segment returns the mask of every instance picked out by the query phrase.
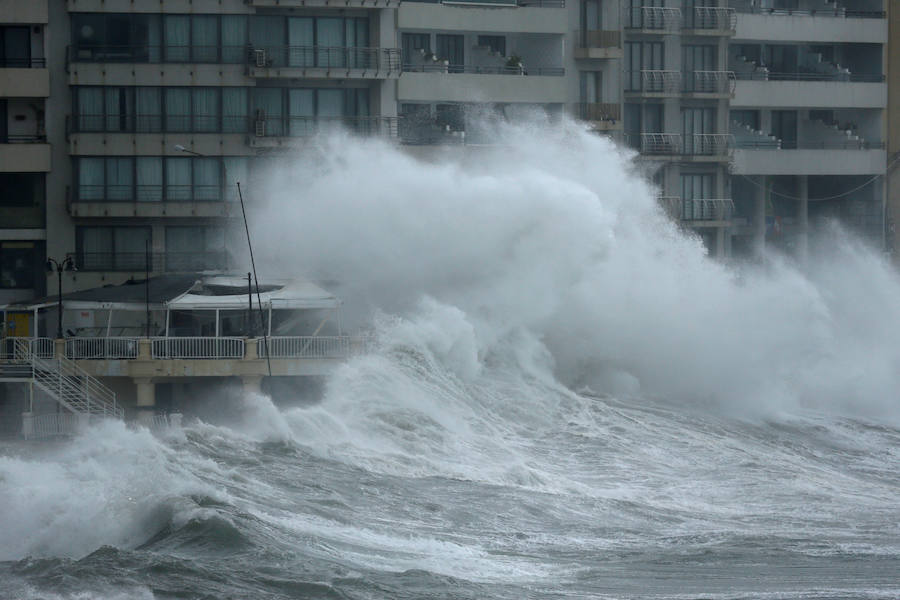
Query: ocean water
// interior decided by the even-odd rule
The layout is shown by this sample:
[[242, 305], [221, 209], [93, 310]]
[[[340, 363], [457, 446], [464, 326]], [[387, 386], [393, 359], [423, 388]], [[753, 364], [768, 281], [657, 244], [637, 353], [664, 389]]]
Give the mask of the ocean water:
[[271, 189], [253, 191], [251, 216], [264, 270], [327, 279], [346, 300], [346, 325], [373, 333], [372, 350], [345, 362], [316, 393], [207, 397], [205, 414], [187, 406], [184, 429], [156, 435], [118, 423], [104, 423], [73, 439], [47, 444], [7, 444], [0, 449], [0, 598], [91, 599], [461, 598], [900, 599], [900, 348], [900, 281], [883, 259], [835, 228], [818, 240], [810, 264], [798, 266], [775, 255], [748, 266], [724, 265], [708, 259], [699, 241], [668, 223], [624, 152], [572, 125], [548, 130], [537, 125], [497, 132], [505, 144], [464, 156], [450, 152], [419, 161], [377, 143], [336, 136], [321, 138], [317, 150], [271, 175]]

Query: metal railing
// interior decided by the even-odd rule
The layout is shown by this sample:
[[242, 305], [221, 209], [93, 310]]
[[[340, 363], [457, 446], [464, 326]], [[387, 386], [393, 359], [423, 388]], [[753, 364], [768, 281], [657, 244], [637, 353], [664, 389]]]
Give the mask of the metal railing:
[[679, 8], [663, 7], [646, 7], [635, 6], [625, 9], [625, 29], [634, 29], [653, 30], [675, 32], [682, 28], [683, 19], [682, 12]]
[[265, 135], [256, 137], [304, 137], [313, 136], [323, 132], [339, 129], [360, 135], [372, 136], [397, 137], [398, 131], [398, 117], [313, 117], [287, 116], [289, 117], [259, 119], [263, 126], [262, 131]]
[[573, 113], [575, 118], [587, 121], [608, 121], [612, 122], [619, 121], [621, 117], [621, 106], [617, 103], [577, 103], [573, 105]]
[[115, 393], [98, 380], [90, 375], [69, 359], [59, 356], [53, 359], [44, 359], [32, 355], [33, 379], [34, 384], [43, 389], [69, 410], [75, 413], [104, 415], [119, 418], [124, 417], [124, 410], [118, 406]]
[[244, 64], [247, 60], [248, 46], [242, 45], [191, 46], [187, 45], [150, 45], [146, 44], [130, 45], [108, 45], [76, 44], [67, 47], [67, 62], [72, 63], [90, 62], [95, 63], [197, 63]]
[[131, 337], [75, 337], [66, 339], [65, 346], [66, 357], [74, 360], [133, 359], [138, 357], [139, 338]]
[[626, 79], [629, 85], [628, 92], [641, 93], [666, 94], [681, 94], [681, 90], [682, 72], [673, 70], [641, 70], [639, 81], [635, 81], [634, 72], [630, 72], [626, 74]]
[[800, 140], [794, 140], [787, 142], [780, 140], [743, 140], [737, 139], [734, 143], [734, 148], [749, 149], [773, 149], [796, 150], [832, 150], [836, 149], [853, 150], [876, 150], [885, 148], [885, 143], [876, 141], [844, 139], [812, 141]]
[[32, 143], [46, 143], [46, 135], [34, 133], [36, 134], [29, 134], [7, 135], [0, 138], [0, 143], [9, 144]]
[[712, 30], [730, 32], [734, 30], [736, 26], [736, 16], [734, 8], [714, 7], [695, 7], [693, 13], [688, 13], [688, 16], [683, 25], [685, 29]]
[[584, 48], [622, 48], [622, 32], [618, 30], [579, 30], [579, 47]]
[[6, 57], [4, 58], [0, 58], [0, 68], [46, 68], [46, 58], [24, 58]]
[[800, 72], [787, 73], [781, 72], [772, 72], [765, 69], [760, 69], [750, 72], [735, 72], [736, 79], [741, 80], [784, 81], [820, 81], [827, 82], [831, 81], [842, 82], [864, 82], [873, 83], [884, 82], [886, 76], [875, 74], [835, 73], [822, 73]]
[[245, 356], [245, 342], [244, 338], [218, 337], [170, 337], [168, 338], [153, 338], [152, 343], [152, 358], [157, 359], [239, 359]]
[[693, 71], [684, 74], [683, 82], [684, 86], [683, 91], [687, 93], [703, 93], [726, 94], [733, 94], [735, 86], [735, 74], [731, 71]]
[[40, 358], [53, 358], [55, 354], [55, 343], [52, 338], [40, 337], [33, 338], [29, 337], [5, 337], [0, 340], [0, 359], [7, 360], [30, 360], [31, 356], [37, 356]]
[[[223, 251], [213, 252], [151, 252], [149, 270], [154, 273], [165, 272], [190, 272], [227, 269], [229, 264], [227, 252]], [[74, 258], [76, 267], [82, 271], [147, 271], [147, 254], [143, 252], [82, 252], [67, 255]]]
[[732, 199], [684, 199], [682, 202], [681, 219], [684, 221], [726, 221], [731, 219], [733, 213], [734, 205]]
[[79, 415], [66, 411], [67, 412], [49, 413], [27, 417], [30, 422], [29, 429], [31, 430], [25, 435], [26, 439], [39, 439], [53, 437], [63, 435], [72, 435], [78, 432], [80, 424]]
[[113, 184], [101, 185], [94, 185], [80, 184], [75, 188], [77, 193], [72, 202], [179, 202], [222, 202], [224, 194], [222, 185], [117, 185]]
[[731, 148], [734, 146], [733, 136], [729, 134], [688, 134], [682, 136], [683, 142], [682, 154], [689, 155], [722, 156], [726, 156]]
[[262, 68], [304, 68], [366, 70], [383, 71], [397, 71], [400, 66], [400, 50], [396, 48], [305, 46], [267, 46], [250, 48], [248, 54], [248, 62], [251, 67]]
[[504, 75], [540, 76], [565, 76], [565, 67], [538, 67], [516, 66], [487, 66], [465, 65], [447, 65], [440, 61], [430, 64], [404, 64], [402, 70], [406, 72], [430, 72], [456, 74], [458, 73], [475, 74]]
[[161, 133], [165, 132], [180, 133], [249, 133], [252, 120], [249, 116], [155, 114], [149, 115], [136, 115], [132, 113], [116, 114], [88, 114], [66, 115], [66, 134], [81, 133]]
[[778, 16], [806, 16], [840, 18], [866, 18], [881, 19], [886, 18], [886, 11], [864, 11], [852, 10], [836, 6], [829, 8], [805, 9], [775, 8], [761, 7], [758, 2], [747, 0], [736, 2], [732, 1], [732, 5], [738, 13], [747, 14], [756, 14]]
[[[351, 352], [351, 338], [347, 336], [277, 336], [268, 338], [269, 357], [274, 358], [340, 358], [349, 356]], [[265, 358], [265, 343], [258, 344], [259, 355]]]
[[642, 154], [655, 155], [664, 154], [669, 155], [680, 154], [682, 146], [682, 136], [679, 134], [661, 133], [643, 133], [635, 135], [626, 135], [626, 141], [633, 147], [639, 149]]

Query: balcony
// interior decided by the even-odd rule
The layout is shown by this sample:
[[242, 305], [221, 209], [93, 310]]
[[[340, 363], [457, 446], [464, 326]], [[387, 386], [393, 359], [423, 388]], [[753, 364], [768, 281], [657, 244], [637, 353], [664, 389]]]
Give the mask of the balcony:
[[622, 129], [621, 112], [621, 105], [617, 103], [576, 103], [571, 106], [573, 116], [577, 119], [589, 123], [592, 129], [596, 131], [605, 131], [618, 129]]
[[818, 2], [811, 2], [799, 9], [786, 9], [762, 8], [756, 3], [744, 1], [735, 5], [740, 17], [737, 22], [735, 37], [744, 40], [754, 40], [780, 42], [791, 42], [797, 40], [813, 43], [887, 43], [886, 13], [882, 11], [855, 11], [836, 6], [831, 6]]
[[400, 0], [245, 0], [248, 5], [252, 7], [263, 8], [286, 8], [290, 9], [297, 8], [310, 8], [314, 9], [321, 8], [348, 9], [373, 9], [396, 8], [400, 7]]
[[398, 100], [405, 102], [471, 102], [474, 97], [493, 102], [526, 103], [564, 103], [568, 97], [563, 67], [522, 68], [453, 66], [445, 66], [434, 70], [421, 70], [417, 72], [404, 72], [398, 83]]
[[661, 34], [679, 33], [683, 25], [683, 17], [681, 9], [666, 7], [645, 7], [635, 6], [630, 8], [626, 7], [624, 15], [624, 27], [634, 33]]
[[882, 144], [864, 144], [848, 143], [844, 145], [830, 144], [800, 144], [794, 149], [783, 149], [776, 146], [762, 144], [755, 146], [745, 143], [739, 143], [734, 151], [733, 170], [736, 174], [749, 175], [873, 175], [885, 173], [887, 156]]
[[690, 162], [728, 162], [731, 157], [731, 150], [733, 146], [732, 136], [728, 134], [689, 134], [685, 135], [669, 133], [642, 133], [640, 134], [625, 134], [625, 140], [627, 145], [639, 151], [641, 155], [665, 157], [669, 160], [676, 160]]
[[632, 72], [626, 73], [626, 88], [625, 92], [627, 96], [635, 96], [653, 98], [678, 97], [682, 92], [682, 72], [673, 70], [642, 70], [638, 73]]
[[734, 210], [734, 202], [730, 199], [682, 199], [680, 203], [680, 220], [693, 225], [700, 225], [713, 226], [718, 224], [725, 225], [731, 221]]
[[688, 12], [683, 23], [683, 34], [701, 36], [734, 36], [736, 24], [736, 17], [734, 8], [710, 7], [695, 7], [693, 12]]
[[342, 79], [383, 79], [400, 77], [400, 49], [390, 48], [337, 47], [311, 46], [283, 46], [251, 49], [249, 53], [248, 76], [259, 79], [307, 78]]
[[45, 98], [49, 96], [49, 72], [44, 58], [33, 58], [31, 59], [8, 59], [0, 60], [0, 97], [15, 98], [31, 97], [36, 98]]
[[88, 272], [129, 272], [142, 273], [148, 270], [152, 273], [196, 273], [202, 271], [222, 271], [230, 267], [227, 252], [223, 250], [212, 252], [152, 252], [148, 255], [144, 252], [83, 252], [68, 254], [74, 259], [77, 270]]
[[403, 3], [402, 10], [398, 11], [398, 29], [402, 31], [434, 29], [437, 23], [443, 31], [517, 34], [540, 33], [565, 34], [568, 30], [568, 14], [565, 9], [565, 2], [561, 0], [511, 0], [500, 3], [472, 1], [460, 2], [448, 2], [430, 2], [411, 1]]
[[621, 31], [615, 30], [608, 31], [600, 30], [583, 30], [578, 32], [578, 45], [574, 50], [574, 57], [577, 59], [614, 59], [623, 57], [622, 38]]
[[398, 119], [386, 117], [287, 117], [278, 119], [264, 118], [255, 120], [255, 132], [249, 139], [249, 146], [255, 148], [264, 148], [293, 147], [304, 144], [307, 138], [331, 131], [344, 131], [358, 136], [375, 137], [390, 139], [398, 137]]
[[6, 141], [12, 143], [0, 143], [0, 172], [49, 172], [51, 168], [51, 146], [45, 142], [42, 138], [25, 136], [24, 139]]
[[732, 107], [743, 107], [807, 108], [811, 106], [818, 108], [870, 108], [881, 109], [887, 104], [887, 89], [883, 75], [857, 74], [779, 73], [759, 69], [752, 72], [736, 72], [736, 81]]
[[702, 98], [729, 98], [733, 97], [735, 86], [735, 74], [730, 71], [691, 71], [683, 74], [682, 85], [682, 91], [687, 97]]

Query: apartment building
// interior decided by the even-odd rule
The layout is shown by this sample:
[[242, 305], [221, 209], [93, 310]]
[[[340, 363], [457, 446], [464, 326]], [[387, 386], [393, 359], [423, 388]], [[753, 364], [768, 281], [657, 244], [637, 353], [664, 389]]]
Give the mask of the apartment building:
[[410, 149], [447, 144], [493, 144], [493, 122], [574, 117], [636, 149], [673, 217], [700, 235], [714, 256], [748, 255], [767, 243], [802, 254], [808, 230], [823, 218], [836, 218], [879, 242], [884, 232], [887, 22], [883, 0], [860, 0], [849, 7], [821, 0], [517, 0], [162, 0], [150, 3], [127, 0], [0, 0], [0, 136], [0, 303], [57, 292], [57, 277], [44, 272], [44, 260], [71, 257], [78, 270], [63, 273], [64, 290], [89, 288], [153, 274], [224, 270], [235, 266], [225, 242], [228, 229], [237, 224], [236, 181], [252, 196], [253, 178], [281, 150], [301, 146], [312, 134], [332, 126], [390, 138]]
[[0, 304], [44, 293], [44, 248], [46, 237], [45, 216], [46, 204], [45, 183], [51, 168], [51, 158], [45, 132], [45, 115], [50, 80], [44, 52], [44, 43], [48, 22], [47, 3], [15, 2], [0, 2]]
[[888, 37], [885, 3], [880, 0], [823, 3], [819, 0], [794, 0], [790, 2], [755, 2], [744, 0], [732, 3], [737, 12], [737, 27], [729, 48], [729, 67], [737, 79], [729, 117], [735, 147], [731, 190], [734, 202], [733, 243], [736, 254], [747, 254], [765, 243], [801, 257], [807, 255], [809, 231], [825, 220], [836, 220], [880, 248], [884, 245], [887, 85], [885, 80]]

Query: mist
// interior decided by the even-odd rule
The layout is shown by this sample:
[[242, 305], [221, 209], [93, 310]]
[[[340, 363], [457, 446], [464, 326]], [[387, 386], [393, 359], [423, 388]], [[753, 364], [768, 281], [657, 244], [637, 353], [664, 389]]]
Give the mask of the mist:
[[641, 178], [626, 150], [569, 122], [562, 126], [538, 124], [502, 129], [497, 146], [442, 149], [420, 159], [384, 142], [338, 134], [318, 138], [308, 150], [288, 158], [253, 189], [251, 227], [264, 275], [301, 276], [322, 282], [345, 300], [345, 322], [351, 328], [377, 326], [382, 336], [402, 330], [433, 351], [463, 378], [472, 378], [498, 360], [513, 360], [524, 374], [555, 379], [569, 388], [633, 398], [649, 397], [765, 417], [804, 408], [896, 420], [899, 352], [894, 341], [900, 331], [900, 281], [885, 260], [835, 227], [826, 233], [803, 268], [779, 256], [769, 256], [754, 265], [729, 266], [709, 258], [699, 238], [678, 228], [657, 206], [654, 189]]

